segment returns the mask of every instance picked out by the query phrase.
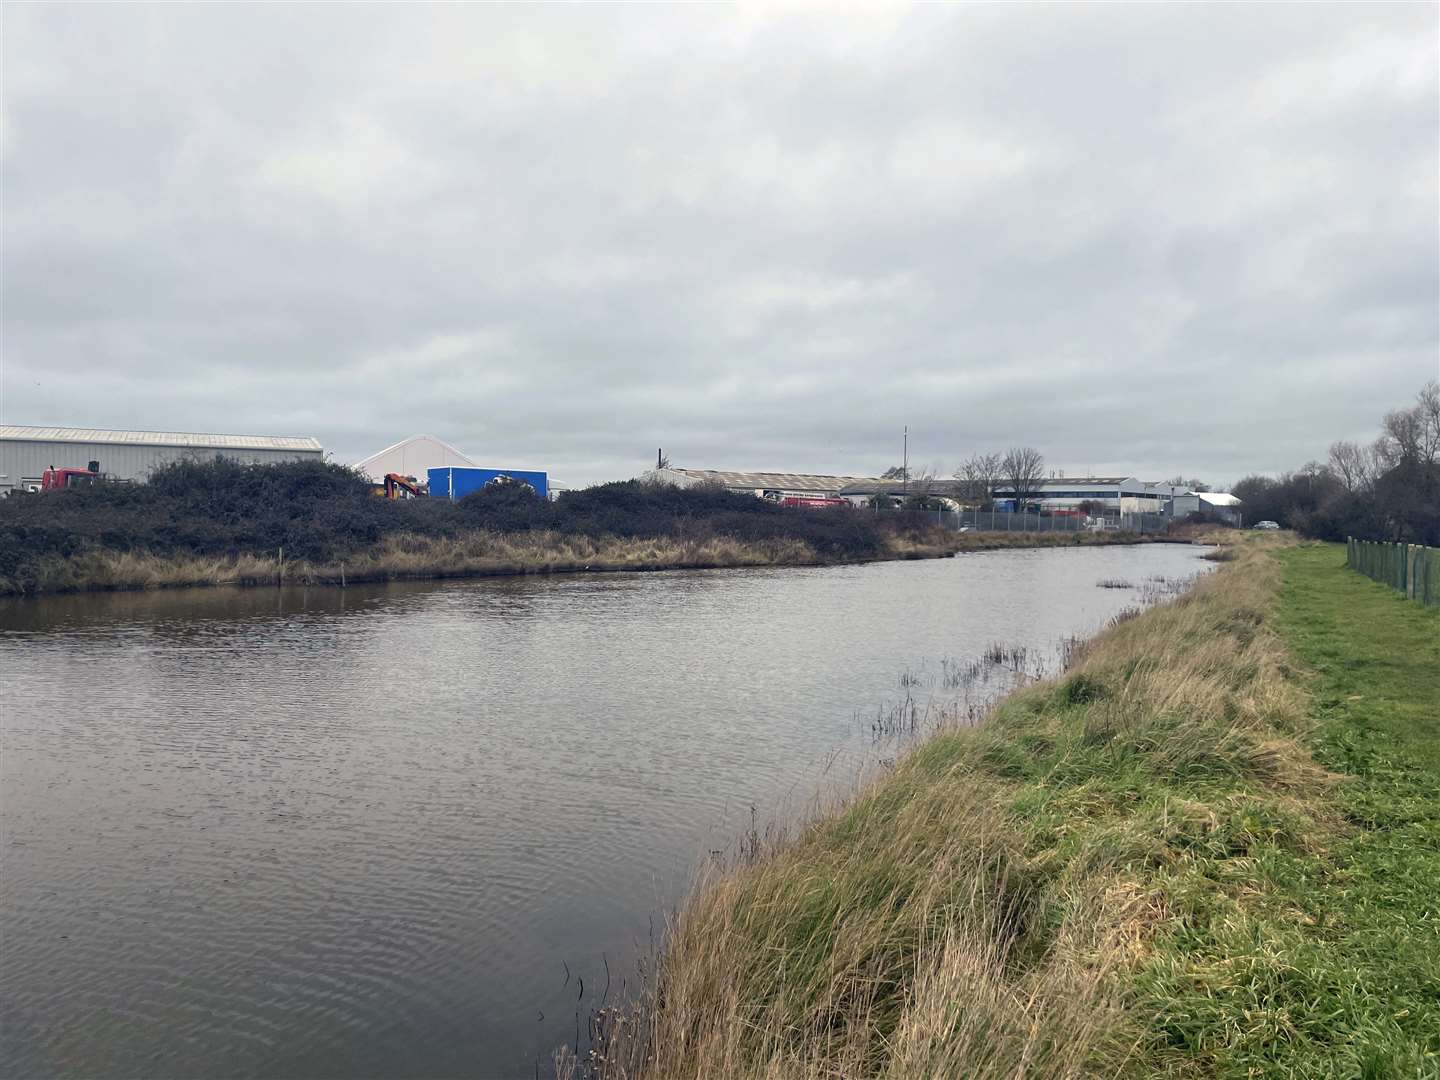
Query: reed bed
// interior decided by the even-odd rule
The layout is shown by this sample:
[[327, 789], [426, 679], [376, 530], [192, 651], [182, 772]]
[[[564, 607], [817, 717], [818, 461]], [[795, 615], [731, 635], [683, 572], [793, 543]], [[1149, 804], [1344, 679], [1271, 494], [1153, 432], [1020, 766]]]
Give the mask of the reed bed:
[[1116, 624], [1096, 639], [1071, 648], [1068, 671], [1015, 693], [978, 728], [947, 730], [922, 742], [879, 778], [790, 837], [776, 835], [722, 867], [710, 866], [674, 917], [646, 993], [628, 1008], [596, 1015], [590, 1057], [557, 1056], [559, 1076], [660, 1078], [1064, 1077], [1185, 1071], [1166, 1032], [1164, 1002], [1147, 996], [1138, 977], [1177, 928], [1263, 903], [1265, 890], [1244, 867], [1265, 849], [1316, 852], [1339, 823], [1327, 798], [1331, 778], [1304, 748], [1307, 697], [1270, 619], [1280, 580], [1265, 543], [1243, 541], [1233, 559], [1181, 597]]

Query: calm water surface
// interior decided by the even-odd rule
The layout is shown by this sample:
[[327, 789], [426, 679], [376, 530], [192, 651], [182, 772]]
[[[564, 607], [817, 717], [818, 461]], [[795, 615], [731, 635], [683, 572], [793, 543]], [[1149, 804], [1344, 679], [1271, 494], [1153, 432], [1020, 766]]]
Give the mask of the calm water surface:
[[874, 752], [868, 718], [898, 697], [901, 672], [934, 672], [943, 658], [974, 659], [993, 641], [1024, 644], [1051, 663], [1061, 637], [1092, 632], [1137, 594], [1096, 587], [1105, 578], [1187, 577], [1202, 570], [1198, 548], [1163, 546], [979, 553], [948, 560], [829, 568], [506, 579], [324, 590], [218, 590], [55, 598], [0, 606], [0, 811], [0, 1074], [9, 1077], [532, 1077], [557, 1043], [574, 1040], [577, 1013], [599, 1004], [611, 969], [611, 1001], [706, 851], [728, 846], [758, 812], [762, 821], [804, 802]]

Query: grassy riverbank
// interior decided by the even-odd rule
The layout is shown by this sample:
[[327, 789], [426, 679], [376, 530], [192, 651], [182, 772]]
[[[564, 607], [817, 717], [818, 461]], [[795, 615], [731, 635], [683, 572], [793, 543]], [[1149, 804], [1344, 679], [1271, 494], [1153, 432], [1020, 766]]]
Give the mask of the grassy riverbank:
[[1440, 879], [1440, 654], [1440, 618], [1343, 569], [1338, 551], [1251, 536], [1187, 596], [1117, 625], [1087, 646], [1065, 676], [1013, 695], [983, 728], [934, 736], [840, 810], [709, 878], [679, 911], [646, 1009], [604, 1015], [603, 1073], [654, 1077], [1395, 1076], [1440, 1075], [1440, 947], [1433, 882]]
[[728, 535], [624, 537], [574, 535], [548, 531], [507, 533], [474, 529], [440, 537], [404, 533], [387, 536], [371, 547], [351, 549], [344, 557], [321, 560], [282, 558], [281, 554], [201, 555], [92, 547], [77, 554], [34, 559], [17, 578], [0, 578], [0, 595], [217, 586], [332, 585], [380, 581], [588, 572], [824, 565], [848, 562], [945, 557], [955, 553], [1017, 548], [1090, 546], [1163, 542], [1158, 538], [1125, 533], [967, 534], [925, 527], [886, 531], [872, 551], [824, 553], [803, 538], [780, 536], [748, 540]]
[[144, 484], [112, 485], [37, 495], [19, 494], [0, 502], [0, 595], [217, 585], [330, 584], [381, 580], [563, 572], [826, 564], [937, 556], [987, 548], [1137, 542], [1129, 533], [962, 534], [938, 528], [924, 515], [793, 509], [723, 490], [658, 487], [629, 481], [564, 494], [553, 503], [512, 487], [480, 492], [460, 500], [389, 501], [373, 497], [368, 482], [342, 467], [314, 462], [256, 467], [215, 461], [182, 463], [158, 471]]

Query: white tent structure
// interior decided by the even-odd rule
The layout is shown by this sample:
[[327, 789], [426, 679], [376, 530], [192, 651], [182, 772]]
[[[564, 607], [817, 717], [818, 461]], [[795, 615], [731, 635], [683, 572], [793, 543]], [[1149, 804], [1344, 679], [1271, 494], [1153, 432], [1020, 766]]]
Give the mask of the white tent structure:
[[377, 484], [389, 473], [415, 477], [422, 482], [426, 480], [429, 469], [449, 467], [478, 467], [476, 463], [454, 447], [432, 435], [418, 434], [392, 445], [356, 463], [355, 467]]

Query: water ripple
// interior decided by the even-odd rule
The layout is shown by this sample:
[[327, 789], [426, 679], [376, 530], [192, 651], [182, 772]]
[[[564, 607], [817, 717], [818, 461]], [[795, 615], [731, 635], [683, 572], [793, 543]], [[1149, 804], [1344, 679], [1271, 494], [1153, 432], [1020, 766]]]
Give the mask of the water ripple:
[[0, 936], [0, 1073], [7, 1076], [310, 1077], [530, 1076], [553, 1045], [572, 1037], [579, 977], [598, 995], [605, 952], [617, 988], [635, 947], [683, 890], [697, 859], [748, 828], [752, 804], [765, 819], [851, 773], [871, 749], [854, 716], [895, 697], [897, 673], [927, 659], [977, 656], [993, 641], [1044, 644], [1093, 630], [1134, 597], [1094, 587], [1102, 578], [1195, 572], [1195, 549], [1156, 548], [990, 553], [953, 560], [826, 569], [582, 577], [315, 590], [257, 590], [76, 597], [0, 605]]

